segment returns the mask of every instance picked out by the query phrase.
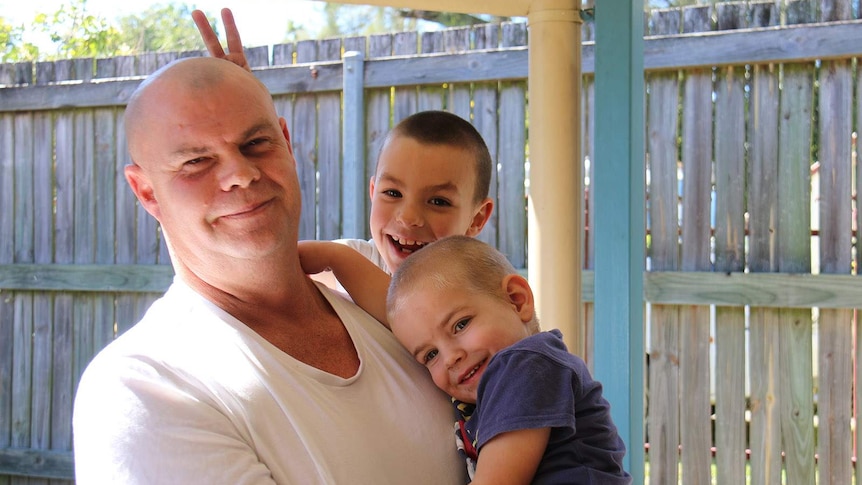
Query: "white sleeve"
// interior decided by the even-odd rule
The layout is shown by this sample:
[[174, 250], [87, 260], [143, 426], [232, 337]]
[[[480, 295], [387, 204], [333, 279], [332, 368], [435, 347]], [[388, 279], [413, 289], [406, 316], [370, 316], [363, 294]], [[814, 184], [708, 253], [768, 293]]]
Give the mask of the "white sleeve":
[[81, 485], [110, 483], [139, 484], [149, 483], [274, 484], [270, 470], [258, 460], [257, 455], [228, 417], [215, 406], [191, 392], [186, 392], [178, 376], [139, 360], [123, 358], [104, 360], [88, 367], [81, 380], [75, 400], [73, 422], [76, 483]]

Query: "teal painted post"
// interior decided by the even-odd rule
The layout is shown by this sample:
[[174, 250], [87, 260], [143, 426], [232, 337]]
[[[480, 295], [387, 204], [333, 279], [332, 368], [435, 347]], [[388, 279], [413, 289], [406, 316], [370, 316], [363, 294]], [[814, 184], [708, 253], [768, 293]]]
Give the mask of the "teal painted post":
[[595, 267], [594, 366], [596, 377], [603, 383], [605, 394], [612, 406], [613, 417], [627, 446], [626, 465], [636, 484], [644, 483], [644, 341], [643, 333], [644, 209], [644, 133], [643, 0], [613, 0], [597, 3], [595, 17], [595, 171], [594, 175]]
[[364, 58], [363, 52], [349, 51], [343, 54], [343, 141], [344, 153], [343, 157], [342, 200], [342, 225], [341, 238], [364, 238], [366, 231], [366, 212], [365, 207], [367, 182], [365, 178], [365, 159]]

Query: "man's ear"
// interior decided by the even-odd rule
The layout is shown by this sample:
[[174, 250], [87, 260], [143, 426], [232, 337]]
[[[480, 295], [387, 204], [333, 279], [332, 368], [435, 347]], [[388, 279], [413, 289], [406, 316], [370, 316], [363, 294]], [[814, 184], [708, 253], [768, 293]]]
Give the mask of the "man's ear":
[[291, 155], [294, 155], [291, 141], [289, 132], [286, 121], [285, 117], [279, 117], [279, 124], [281, 128], [283, 134], [286, 140], [288, 149]]
[[517, 274], [509, 274], [504, 277], [502, 285], [509, 301], [515, 310], [519, 315], [521, 321], [527, 324], [533, 321], [535, 316], [534, 304], [534, 297], [528, 281], [523, 277]]
[[478, 207], [469, 226], [465, 235], [472, 237], [474, 237], [479, 234], [489, 219], [492, 213], [494, 205], [492, 199], [486, 197]]
[[160, 221], [160, 209], [151, 184], [148, 177], [140, 166], [135, 164], [125, 166], [124, 171], [126, 179], [135, 195], [145, 209], [149, 213], [156, 219]]

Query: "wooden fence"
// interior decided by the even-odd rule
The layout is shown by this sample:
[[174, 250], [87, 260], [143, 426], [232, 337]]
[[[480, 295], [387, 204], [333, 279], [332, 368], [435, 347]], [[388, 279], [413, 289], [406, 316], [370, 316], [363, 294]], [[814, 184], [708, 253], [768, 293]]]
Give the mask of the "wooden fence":
[[[862, 22], [854, 20], [850, 0], [814, 2], [731, 3], [649, 12], [645, 17], [647, 221], [645, 290], [648, 359], [646, 432], [649, 483], [849, 484], [854, 475], [857, 348], [855, 310], [862, 298], [855, 228], [858, 224], [854, 130], [862, 126], [862, 75], [856, 58], [862, 55]], [[157, 225], [136, 203], [121, 171], [127, 160], [122, 117], [124, 103], [143, 75], [185, 53], [0, 66], [0, 162], [0, 484], [67, 483], [72, 479], [71, 409], [78, 376], [95, 353], [131, 325], [169, 283], [172, 273]], [[495, 214], [481, 235], [523, 269], [526, 265], [526, 204], [528, 168], [526, 25], [506, 24], [447, 30], [301, 42], [248, 50], [255, 72], [272, 91], [280, 114], [289, 121], [303, 192], [302, 238], [367, 237], [366, 187], [382, 137], [395, 122], [418, 110], [444, 108], [471, 120], [486, 139], [497, 164], [490, 195], [496, 199]], [[583, 115], [586, 204], [584, 296], [587, 316], [591, 315], [593, 238], [589, 181], [602, 162], [593, 157], [594, 86], [591, 24], [585, 24]], [[589, 323], [589, 335], [602, 339], [601, 322]]]

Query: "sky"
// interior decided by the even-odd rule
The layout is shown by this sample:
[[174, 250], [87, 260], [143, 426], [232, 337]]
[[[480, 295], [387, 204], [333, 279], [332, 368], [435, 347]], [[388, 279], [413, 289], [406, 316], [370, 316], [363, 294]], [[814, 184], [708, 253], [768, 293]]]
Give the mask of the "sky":
[[[322, 22], [322, 10], [323, 2], [312, 0], [198, 0], [186, 2], [179, 0], [86, 0], [87, 11], [92, 14], [101, 16], [111, 21], [118, 17], [142, 11], [152, 4], [184, 4], [203, 10], [211, 18], [218, 18], [217, 24], [224, 43], [224, 30], [220, 16], [220, 9], [228, 6], [232, 11], [244, 44], [247, 47], [276, 44], [282, 42], [286, 31], [287, 21], [293, 19], [295, 23], [316, 29], [316, 22]], [[65, 0], [0, 0], [0, 15], [15, 25], [31, 21], [37, 13], [54, 13]], [[35, 43], [38, 39], [26, 39]]]

